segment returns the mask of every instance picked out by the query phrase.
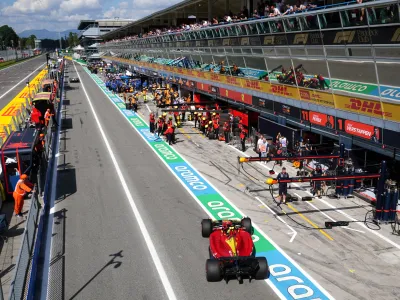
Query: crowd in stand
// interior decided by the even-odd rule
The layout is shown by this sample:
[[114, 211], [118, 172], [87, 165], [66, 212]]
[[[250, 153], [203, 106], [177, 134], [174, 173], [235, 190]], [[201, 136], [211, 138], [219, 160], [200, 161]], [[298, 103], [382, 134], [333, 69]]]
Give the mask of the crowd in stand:
[[286, 3], [287, 0], [277, 0], [276, 2], [260, 0], [257, 4], [257, 8], [251, 14], [245, 5], [239, 13], [235, 14], [230, 11], [222, 18], [215, 17], [210, 21], [203, 21], [198, 23], [188, 24], [183, 24], [178, 27], [174, 27], [152, 30], [147, 33], [138, 35], [128, 36], [124, 38], [111, 40], [106, 43], [130, 40], [134, 40], [140, 38], [144, 38], [152, 36], [158, 36], [166, 34], [175, 33], [186, 31], [194, 30], [206, 27], [242, 21], [263, 18], [273, 17], [303, 12], [308, 10], [317, 8], [316, 0], [298, 0], [294, 6]]

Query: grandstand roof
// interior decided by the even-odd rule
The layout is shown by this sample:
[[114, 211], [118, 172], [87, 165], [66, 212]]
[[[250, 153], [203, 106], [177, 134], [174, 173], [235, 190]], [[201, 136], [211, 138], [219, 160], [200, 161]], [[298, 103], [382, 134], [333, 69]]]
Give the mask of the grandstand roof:
[[79, 24], [77, 29], [79, 30], [83, 30], [89, 26], [95, 24], [99, 26], [99, 27], [108, 26], [119, 27], [124, 26], [130, 23], [134, 22], [134, 20], [132, 19], [96, 19], [98, 20], [93, 19], [91, 20], [81, 20]]
[[[188, 16], [195, 16], [199, 19], [208, 19], [208, 0], [185, 0], [183, 1], [164, 9], [156, 12], [113, 31], [102, 35], [101, 37], [105, 40], [109, 40], [114, 38], [136, 33], [140, 32], [140, 28], [143, 27], [155, 25], [160, 27], [162, 26], [167, 27], [174, 24], [168, 24], [166, 23], [179, 19], [192, 19]], [[225, 14], [225, 5], [215, 5], [218, 0], [213, 3], [213, 9], [216, 14]], [[156, 24], [154, 19], [162, 19], [167, 22]], [[235, 0], [230, 2], [230, 7], [234, 2], [239, 4], [239, 1]]]

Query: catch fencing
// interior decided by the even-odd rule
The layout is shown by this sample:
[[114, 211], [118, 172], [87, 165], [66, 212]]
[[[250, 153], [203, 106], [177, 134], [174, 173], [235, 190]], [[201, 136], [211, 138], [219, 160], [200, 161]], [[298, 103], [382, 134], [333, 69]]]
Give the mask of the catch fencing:
[[24, 297], [25, 291], [25, 284], [29, 279], [29, 272], [27, 272], [29, 268], [30, 263], [35, 242], [35, 237], [38, 225], [38, 219], [40, 208], [39, 195], [36, 187], [33, 193], [32, 192], [31, 202], [24, 232], [22, 243], [18, 257], [15, 272], [14, 278], [11, 284], [9, 300], [20, 300]]
[[[52, 151], [51, 146], [53, 142], [53, 129], [54, 119], [52, 118], [49, 122], [45, 136], [45, 147], [37, 175], [37, 183], [31, 198], [31, 203], [27, 219], [22, 242], [16, 265], [15, 273], [10, 288], [9, 300], [19, 300], [24, 299], [27, 297], [31, 273], [33, 266], [32, 261], [35, 248], [36, 237], [39, 232], [40, 221], [39, 216], [43, 206], [42, 199], [44, 192], [48, 174], [48, 159]], [[30, 101], [28, 101], [27, 106], [18, 113], [22, 116], [16, 116], [15, 120], [20, 130], [27, 127], [30, 110]], [[57, 98], [61, 97], [62, 89], [62, 85], [57, 91]], [[55, 111], [58, 111], [58, 101], [54, 100]], [[56, 79], [59, 81], [64, 79], [58, 74]], [[0, 296], [0, 300], [3, 299], [1, 294]]]

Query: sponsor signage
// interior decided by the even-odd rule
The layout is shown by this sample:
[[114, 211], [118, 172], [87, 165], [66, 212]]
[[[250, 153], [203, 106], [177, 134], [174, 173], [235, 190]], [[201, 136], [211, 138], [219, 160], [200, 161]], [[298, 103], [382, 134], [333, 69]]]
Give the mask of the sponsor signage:
[[300, 109], [296, 107], [291, 106], [286, 104], [275, 102], [274, 105], [274, 111], [282, 115], [289, 116], [299, 119], [300, 117]]
[[254, 96], [252, 98], [252, 105], [254, 106], [258, 106], [266, 109], [272, 111], [274, 110], [274, 102], [271, 100], [266, 99]]
[[335, 123], [334, 117], [323, 113], [312, 111], [302, 110], [301, 113], [301, 117], [303, 121], [306, 121], [316, 125], [330, 129], [334, 129]]
[[365, 124], [350, 120], [345, 120], [337, 117], [336, 122], [337, 129], [351, 135], [377, 143], [380, 143], [382, 139], [382, 133], [380, 128], [372, 125]]
[[[140, 124], [144, 124], [144, 128], [138, 128], [133, 122], [132, 124], [135, 129], [142, 137], [186, 189], [196, 200], [209, 216], [215, 219], [241, 219], [244, 215], [227, 199], [223, 196], [198, 172], [187, 162], [172, 148], [168, 144], [161, 140], [154, 140], [154, 136], [148, 131], [148, 126], [139, 116], [135, 114], [135, 118], [139, 120]], [[254, 226], [252, 237], [255, 247], [257, 251], [256, 255], [266, 257], [268, 261], [271, 275], [269, 279], [272, 285], [287, 299], [301, 299], [308, 300], [317, 299], [326, 300], [333, 299], [331, 295], [320, 286], [277, 245], [265, 233], [261, 233], [257, 226]], [[86, 67], [85, 70], [91, 78], [98, 79], [97, 75], [90, 73]], [[98, 84], [106, 95], [106, 88], [103, 82]], [[132, 117], [127, 118], [131, 123]], [[116, 108], [120, 109], [116, 104]]]

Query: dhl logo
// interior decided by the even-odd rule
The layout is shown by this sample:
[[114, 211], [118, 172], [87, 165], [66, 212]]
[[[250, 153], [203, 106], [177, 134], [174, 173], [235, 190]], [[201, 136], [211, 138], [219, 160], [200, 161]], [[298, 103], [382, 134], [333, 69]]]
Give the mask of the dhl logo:
[[293, 44], [301, 44], [305, 45], [307, 43], [308, 39], [308, 34], [296, 34], [294, 40]]
[[393, 42], [400, 42], [400, 28], [398, 28], [395, 32], [391, 40]]
[[381, 103], [372, 101], [358, 99], [354, 99], [354, 98], [349, 100], [351, 104], [346, 104], [345, 107], [352, 110], [364, 112], [375, 115], [379, 116], [383, 116], [392, 117], [392, 113], [388, 112], [384, 112], [382, 109]]
[[355, 35], [355, 31], [347, 31], [345, 32], [340, 32], [336, 33], [336, 35], [334, 41], [335, 44], [338, 44], [343, 42], [348, 43], [352, 43], [353, 40]]
[[246, 80], [245, 81], [245, 87], [253, 89], [261, 90], [261, 87], [259, 82], [258, 81]]
[[287, 91], [287, 87], [285, 86], [276, 85], [272, 85], [272, 92], [275, 94], [285, 95], [289, 95], [289, 93]]
[[240, 85], [240, 84], [237, 80], [236, 78], [232, 77], [227, 77], [227, 83], [233, 85]]
[[309, 91], [304, 90], [300, 90], [300, 95], [301, 99], [307, 100], [311, 100], [310, 93]]
[[211, 74], [211, 80], [218, 81], [220, 80], [220, 78], [218, 74], [212, 73]]
[[6, 110], [2, 112], [1, 116], [8, 117], [16, 116], [19, 111], [19, 110], [16, 105], [13, 105], [9, 106]]

